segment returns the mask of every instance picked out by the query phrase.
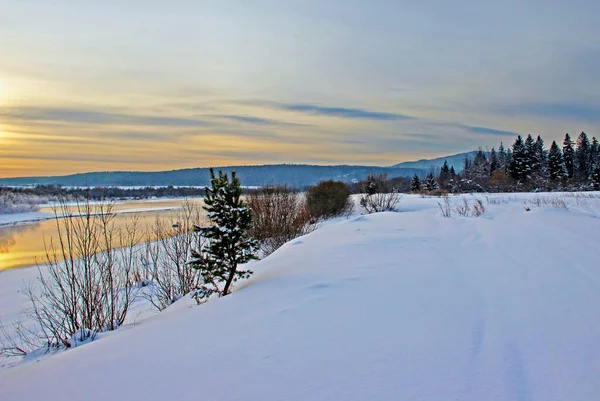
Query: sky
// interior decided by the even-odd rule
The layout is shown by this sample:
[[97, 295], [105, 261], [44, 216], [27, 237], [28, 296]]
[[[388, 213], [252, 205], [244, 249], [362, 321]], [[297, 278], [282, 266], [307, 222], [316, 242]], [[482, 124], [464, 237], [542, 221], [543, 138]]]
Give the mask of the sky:
[[600, 2], [593, 0], [395, 0], [253, 0], [91, 0], [0, 0], [0, 177], [66, 174], [85, 171], [156, 170], [229, 165], [282, 163], [394, 165], [398, 162], [453, 154], [474, 149], [512, 143], [516, 134], [541, 134], [547, 142], [584, 131], [593, 136], [600, 135], [600, 37], [597, 26]]

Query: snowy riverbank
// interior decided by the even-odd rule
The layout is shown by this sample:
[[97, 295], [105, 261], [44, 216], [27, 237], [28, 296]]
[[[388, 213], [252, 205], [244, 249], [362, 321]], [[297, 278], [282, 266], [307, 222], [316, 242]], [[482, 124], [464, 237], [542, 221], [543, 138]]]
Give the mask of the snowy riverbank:
[[[229, 296], [195, 307], [187, 298], [138, 325], [111, 333], [89, 344], [31, 363], [26, 363], [0, 372], [0, 400], [46, 399], [127, 400], [203, 399], [212, 400], [478, 400], [598, 400], [600, 369], [600, 320], [596, 319], [600, 305], [600, 194], [576, 196], [568, 194], [511, 194], [450, 197], [453, 206], [481, 199], [487, 210], [482, 217], [442, 217], [438, 205], [441, 199], [404, 196], [399, 213], [359, 214], [326, 223], [315, 232], [292, 241], [267, 258], [252, 265], [256, 274]], [[0, 274], [0, 316], [14, 316], [19, 307], [17, 283], [31, 275], [32, 269]]]

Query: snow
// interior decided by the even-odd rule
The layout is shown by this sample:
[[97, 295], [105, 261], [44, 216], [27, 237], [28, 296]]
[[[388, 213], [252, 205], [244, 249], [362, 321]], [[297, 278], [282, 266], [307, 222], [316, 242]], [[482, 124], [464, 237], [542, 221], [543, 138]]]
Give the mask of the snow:
[[[564, 197], [567, 209], [536, 205], [536, 195], [494, 195], [495, 204], [484, 203], [487, 209], [485, 216], [443, 218], [437, 206], [440, 198], [403, 197], [399, 212], [338, 218], [306, 236], [293, 240], [264, 260], [252, 264], [253, 277], [240, 283], [233, 294], [196, 307], [187, 296], [162, 313], [71, 350], [0, 372], [0, 400], [175, 400], [179, 399], [248, 400], [600, 400], [600, 259], [599, 244], [600, 194], [593, 198], [575, 198], [549, 193], [540, 196]], [[0, 273], [0, 315], [17, 305], [16, 301], [8, 302], [16, 280], [32, 269]], [[485, 195], [464, 196], [472, 205], [474, 198], [485, 200]], [[526, 199], [531, 211], [524, 210]]]
[[33, 211], [29, 212], [6, 214], [0, 214], [0, 226], [17, 224], [34, 222], [49, 219], [54, 217], [54, 213], [50, 212]]

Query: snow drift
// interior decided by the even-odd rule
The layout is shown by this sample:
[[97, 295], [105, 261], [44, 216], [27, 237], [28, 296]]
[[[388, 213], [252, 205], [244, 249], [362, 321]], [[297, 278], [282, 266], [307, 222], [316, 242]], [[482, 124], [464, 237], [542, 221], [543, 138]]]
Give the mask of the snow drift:
[[520, 199], [488, 206], [487, 215], [477, 218], [442, 218], [436, 200], [414, 197], [405, 197], [400, 213], [384, 213], [340, 219], [290, 243], [251, 267], [257, 273], [230, 295], [197, 307], [186, 299], [136, 326], [123, 329], [78, 348], [4, 371], [0, 376], [0, 400], [186, 400], [591, 400], [600, 399], [600, 251], [598, 198], [568, 210], [533, 206], [528, 213]]

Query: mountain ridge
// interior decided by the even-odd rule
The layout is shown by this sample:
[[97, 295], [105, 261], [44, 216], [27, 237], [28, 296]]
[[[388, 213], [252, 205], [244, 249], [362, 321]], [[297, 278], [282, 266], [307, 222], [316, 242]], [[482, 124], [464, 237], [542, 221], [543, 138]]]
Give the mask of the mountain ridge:
[[[353, 182], [363, 179], [369, 174], [387, 173], [388, 177], [408, 177], [415, 174], [422, 176], [428, 173], [431, 168], [438, 169], [445, 159], [459, 171], [466, 156], [470, 156], [475, 152], [467, 152], [445, 157], [398, 163], [392, 166], [342, 165], [277, 164], [224, 166], [215, 168], [228, 173], [235, 170], [244, 184], [250, 186], [258, 186], [278, 184], [284, 184], [295, 187], [302, 187], [314, 184], [322, 180], [335, 179], [347, 182]], [[208, 166], [192, 168], [158, 171], [114, 171], [88, 172], [59, 176], [41, 176], [4, 178], [0, 179], [0, 185], [9, 186], [53, 185], [90, 187], [99, 186], [192, 186], [208, 184], [210, 178]]]

